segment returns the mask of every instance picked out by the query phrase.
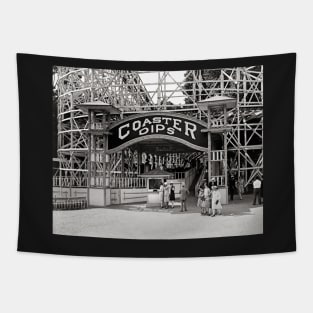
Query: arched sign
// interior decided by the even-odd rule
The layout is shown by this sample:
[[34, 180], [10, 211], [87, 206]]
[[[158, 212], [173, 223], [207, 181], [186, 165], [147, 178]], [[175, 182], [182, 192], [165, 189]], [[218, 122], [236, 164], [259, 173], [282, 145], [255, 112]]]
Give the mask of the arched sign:
[[171, 140], [184, 144], [196, 150], [207, 152], [207, 134], [200, 131], [207, 127], [206, 123], [182, 114], [158, 113], [146, 113], [144, 114], [135, 114], [132, 116], [114, 123], [109, 129], [110, 133], [108, 140], [108, 153], [116, 152], [129, 146], [144, 140], [157, 138]]

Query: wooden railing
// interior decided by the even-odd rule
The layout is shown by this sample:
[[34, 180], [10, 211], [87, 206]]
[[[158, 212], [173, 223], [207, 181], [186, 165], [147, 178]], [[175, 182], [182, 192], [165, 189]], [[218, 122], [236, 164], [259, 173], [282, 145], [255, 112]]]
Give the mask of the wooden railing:
[[212, 176], [213, 179], [214, 177], [216, 184], [217, 182], [217, 186], [225, 186], [225, 176]]
[[174, 172], [173, 175], [174, 179], [185, 179], [186, 175], [186, 172]]
[[71, 209], [73, 210], [78, 209], [83, 209], [87, 208], [87, 200], [85, 197], [67, 198], [58, 198], [54, 197], [53, 200], [53, 208], [54, 210]]
[[95, 130], [103, 130], [103, 124], [99, 122], [92, 122], [94, 123], [90, 123], [90, 129]]
[[185, 184], [186, 187], [188, 190], [191, 185], [196, 175], [196, 168], [193, 168], [189, 169], [189, 170], [185, 172], [185, 178], [184, 176]]
[[198, 191], [200, 187], [200, 185], [202, 182], [205, 176], [206, 171], [205, 168], [203, 168], [197, 182], [195, 186], [195, 193], [196, 197], [198, 195]]
[[146, 188], [147, 186], [147, 180], [146, 178], [132, 177], [120, 178], [122, 177], [118, 177], [114, 178], [111, 178], [110, 181], [110, 188], [115, 188], [119, 189], [124, 188], [126, 189], [131, 188]]
[[215, 150], [211, 151], [211, 161], [223, 161], [224, 159], [224, 152], [225, 154], [224, 150]]
[[[112, 188], [147, 188], [147, 178], [142, 178], [133, 176], [126, 177], [122, 177], [115, 175], [109, 179], [107, 177], [107, 187]], [[53, 186], [62, 188], [79, 187], [88, 187], [88, 182], [87, 177], [77, 177], [77, 178], [61, 176], [54, 176], [53, 179]], [[180, 179], [185, 180], [186, 185], [187, 189], [193, 181], [195, 173], [195, 169], [193, 168], [183, 172], [173, 172], [173, 179]], [[96, 176], [91, 178], [91, 187], [103, 187], [103, 176]]]
[[53, 179], [53, 186], [56, 187], [87, 187], [87, 177], [78, 177], [72, 178], [74, 177], [58, 176], [54, 176]]
[[[201, 173], [197, 182], [197, 183], [195, 187], [195, 193], [197, 196], [197, 192], [199, 189], [200, 185], [202, 182], [205, 176], [206, 171], [205, 168], [204, 168]], [[211, 176], [211, 178], [215, 179], [217, 186], [225, 186], [225, 176]]]

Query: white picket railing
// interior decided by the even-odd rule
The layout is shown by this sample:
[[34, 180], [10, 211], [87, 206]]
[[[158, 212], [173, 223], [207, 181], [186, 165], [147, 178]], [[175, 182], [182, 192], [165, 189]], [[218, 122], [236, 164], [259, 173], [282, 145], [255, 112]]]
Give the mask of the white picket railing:
[[186, 175], [186, 172], [174, 172], [173, 175], [174, 179], [185, 179]]
[[74, 177], [58, 176], [54, 176], [53, 179], [53, 186], [56, 187], [87, 187], [87, 177], [78, 177], [72, 178]]
[[110, 188], [114, 188], [121, 189], [126, 188], [124, 189], [133, 188], [146, 188], [147, 186], [147, 178], [133, 177], [123, 177], [125, 178], [120, 177], [110, 178]]
[[214, 178], [217, 185], [218, 186], [225, 186], [225, 176], [212, 176], [212, 178]]
[[58, 198], [54, 197], [53, 200], [53, 209], [57, 210], [68, 209], [72, 210], [79, 209], [83, 209], [87, 208], [87, 200], [85, 197], [67, 198]]
[[[112, 177], [107, 179], [107, 187], [112, 188], [147, 188], [147, 178], [143, 178], [134, 176], [121, 177], [120, 175], [115, 175]], [[74, 187], [88, 187], [88, 182], [87, 177], [79, 177], [75, 178], [63, 176], [53, 176], [53, 187], [61, 187], [65, 188]], [[173, 179], [180, 179], [185, 180], [186, 186], [190, 186], [195, 174], [195, 169], [193, 168], [183, 172], [173, 172]], [[91, 187], [103, 187], [103, 176], [95, 176], [90, 178]]]

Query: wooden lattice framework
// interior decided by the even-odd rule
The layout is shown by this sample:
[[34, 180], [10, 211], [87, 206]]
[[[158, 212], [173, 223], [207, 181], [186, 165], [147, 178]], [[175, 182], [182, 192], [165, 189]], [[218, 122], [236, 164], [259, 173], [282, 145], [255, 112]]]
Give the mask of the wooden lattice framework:
[[[206, 111], [201, 111], [196, 102], [218, 95], [235, 97], [237, 101], [236, 107], [226, 113], [228, 125], [231, 129], [227, 134], [228, 169], [233, 172], [244, 177], [246, 186], [250, 184], [255, 176], [263, 176], [263, 65], [246, 67], [214, 69], [214, 79], [206, 74], [211, 70], [187, 70], [181, 80], [177, 80], [173, 72], [148, 72], [59, 67], [54, 67], [54, 76], [55, 106], [57, 106], [57, 143], [58, 165], [55, 172], [55, 182], [66, 181], [71, 185], [85, 185], [88, 165], [88, 142], [85, 132], [87, 130], [88, 116], [76, 107], [77, 104], [93, 101], [101, 101], [118, 107], [121, 111], [121, 115], [112, 117], [116, 119], [136, 113], [141, 113], [149, 111], [158, 111], [177, 112], [187, 114], [202, 120], [207, 121]], [[132, 161], [137, 158], [132, 156], [130, 151], [124, 155], [120, 152], [110, 155], [108, 172], [113, 173], [122, 173], [121, 158], [127, 156], [131, 175]], [[210, 119], [213, 126], [219, 125], [224, 119], [224, 112], [216, 111]], [[155, 79], [145, 83], [143, 76], [152, 74]], [[102, 169], [102, 160], [94, 160], [100, 173]]]

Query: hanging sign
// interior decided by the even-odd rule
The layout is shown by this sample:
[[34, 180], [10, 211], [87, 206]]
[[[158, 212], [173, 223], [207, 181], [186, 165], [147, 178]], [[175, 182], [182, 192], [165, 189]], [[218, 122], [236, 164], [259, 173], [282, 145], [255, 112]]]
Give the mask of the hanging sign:
[[200, 130], [206, 128], [206, 124], [201, 121], [183, 114], [157, 113], [146, 113], [144, 114], [135, 114], [132, 116], [114, 123], [110, 128], [110, 135], [108, 139], [108, 152], [114, 152], [118, 151], [143, 140], [162, 139], [172, 140], [184, 144], [193, 149], [203, 151], [207, 151], [207, 135]]

